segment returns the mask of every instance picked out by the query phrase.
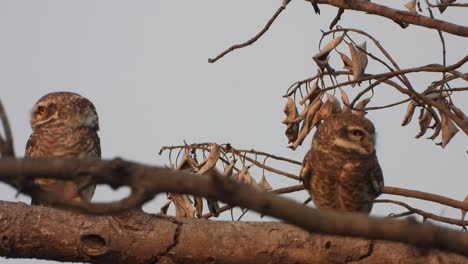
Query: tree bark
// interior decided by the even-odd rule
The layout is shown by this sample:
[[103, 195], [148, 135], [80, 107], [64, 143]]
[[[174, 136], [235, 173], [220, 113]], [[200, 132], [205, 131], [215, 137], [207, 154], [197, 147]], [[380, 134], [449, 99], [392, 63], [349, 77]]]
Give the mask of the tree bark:
[[0, 255], [12, 258], [35, 258], [62, 261], [78, 261], [96, 263], [346, 263], [428, 263], [435, 260], [445, 263], [468, 263], [468, 258], [460, 255], [434, 250], [422, 249], [400, 243], [344, 237], [330, 236], [306, 232], [301, 229], [280, 222], [230, 222], [188, 219], [168, 217], [145, 213], [140, 211], [131, 211], [111, 216], [93, 216], [41, 206], [30, 206], [23, 203], [0, 202]]

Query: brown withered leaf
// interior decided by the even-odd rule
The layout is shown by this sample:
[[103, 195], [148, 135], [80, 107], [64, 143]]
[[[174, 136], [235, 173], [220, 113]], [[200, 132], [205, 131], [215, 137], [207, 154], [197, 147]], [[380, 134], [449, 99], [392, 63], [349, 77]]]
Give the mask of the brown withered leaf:
[[266, 179], [265, 175], [263, 175], [259, 183], [260, 188], [265, 191], [269, 191], [273, 189], [272, 188], [268, 181]]
[[423, 115], [422, 116], [419, 120], [420, 131], [416, 136], [416, 138], [419, 138], [424, 135], [429, 127], [430, 123], [432, 120], [432, 115], [430, 111], [425, 110]]
[[[436, 2], [438, 2], [438, 4], [444, 4], [448, 3], [447, 4], [453, 3], [457, 0], [441, 0]], [[438, 6], [439, 11], [441, 14], [446, 10], [447, 6]]]
[[[353, 79], [356, 80], [360, 78], [364, 73], [368, 63], [367, 54], [363, 51], [366, 51], [366, 42], [365, 42], [357, 46], [362, 49], [359, 49], [355, 48], [353, 44], [351, 43], [350, 42], [348, 46], [351, 54], [352, 65]], [[350, 86], [355, 87], [355, 83]]]
[[459, 130], [452, 121], [452, 120], [448, 118], [445, 114], [441, 113], [440, 112], [441, 117], [442, 129], [442, 142], [437, 145], [439, 145], [443, 146], [441, 147], [444, 148], [456, 134]]
[[412, 99], [408, 104], [406, 113], [402, 122], [401, 126], [405, 126], [409, 124], [411, 121], [415, 111], [416, 107], [416, 105], [414, 101]]
[[244, 166], [240, 173], [239, 172], [238, 182], [244, 183], [253, 187], [258, 190], [261, 190], [260, 186], [258, 184], [253, 178], [249, 171], [250, 167], [251, 166]]
[[343, 68], [348, 70], [351, 71], [353, 70], [352, 61], [349, 57], [342, 53], [339, 53], [344, 65]]
[[303, 122], [301, 129], [297, 138], [291, 146], [288, 146], [293, 150], [294, 150], [300, 145], [301, 145], [303, 141], [309, 133], [313, 126], [311, 125], [314, 118], [316, 114], [322, 106], [322, 102], [320, 98], [316, 98], [314, 102], [308, 106], [308, 111], [305, 119]]
[[349, 98], [345, 91], [344, 90], [340, 88], [341, 97], [343, 104], [343, 108], [342, 112], [347, 113], [347, 112], [351, 112], [351, 109], [349, 107], [350, 103], [349, 102]]
[[325, 68], [327, 68], [329, 60], [329, 58], [323, 59], [321, 59], [313, 58], [314, 61], [322, 72], [323, 72]]
[[344, 35], [340, 35], [342, 36], [333, 39], [326, 44], [317, 54], [312, 57], [319, 60], [324, 60], [328, 57], [329, 53], [341, 43], [344, 37]]
[[232, 159], [234, 160], [231, 160], [229, 164], [225, 167], [223, 174], [227, 177], [231, 177], [232, 176], [234, 167], [237, 160], [236, 159]]
[[288, 97], [287, 102], [283, 110], [286, 116], [287, 117], [283, 120], [283, 124], [286, 124], [286, 128], [285, 135], [287, 136], [288, 142], [289, 143], [294, 142], [297, 138], [299, 131], [299, 124], [298, 122], [294, 122], [297, 117], [298, 117], [298, 113], [297, 108], [294, 101], [291, 97]]
[[167, 215], [167, 212], [169, 207], [172, 202], [172, 200], [167, 200], [165, 204], [160, 208], [160, 214], [165, 215]]
[[207, 205], [210, 212], [211, 213], [212, 213], [214, 217], [218, 217], [220, 213], [221, 210], [220, 209], [218, 201], [211, 199], [207, 198]]
[[210, 153], [208, 157], [204, 162], [203, 166], [199, 169], [198, 173], [200, 174], [204, 174], [215, 167], [218, 160], [219, 160], [220, 154], [220, 146], [216, 144], [212, 144], [211, 146]]
[[416, 14], [417, 14], [416, 7], [416, 0], [412, 0], [404, 5], [411, 13]]
[[332, 114], [338, 113], [342, 111], [340, 103], [338, 99], [334, 96], [330, 94], [326, 94], [327, 98], [327, 100], [321, 107], [315, 115], [311, 124], [311, 128], [320, 124], [321, 119], [322, 120], [326, 117]]
[[359, 101], [355, 106], [353, 111], [351, 112], [354, 114], [362, 115], [363, 116], [367, 114], [367, 112], [363, 110], [371, 100], [370, 98], [366, 98]]
[[459, 118], [466, 121], [467, 119], [468, 121], [468, 117], [464, 114], [462, 110], [457, 107], [452, 103], [448, 105], [450, 110], [452, 110], [453, 113]]
[[194, 196], [194, 205], [196, 210], [196, 214], [199, 219], [203, 214], [203, 198], [199, 196]]
[[195, 214], [196, 211], [191, 202], [188, 196], [189, 195], [181, 194], [170, 193], [169, 195], [174, 203], [176, 211], [176, 217], [179, 217], [194, 218]]
[[315, 82], [312, 86], [307, 94], [301, 99], [299, 103], [300, 105], [304, 105], [304, 104], [308, 99], [310, 103], [311, 103], [319, 93], [317, 92], [319, 89], [318, 84]]

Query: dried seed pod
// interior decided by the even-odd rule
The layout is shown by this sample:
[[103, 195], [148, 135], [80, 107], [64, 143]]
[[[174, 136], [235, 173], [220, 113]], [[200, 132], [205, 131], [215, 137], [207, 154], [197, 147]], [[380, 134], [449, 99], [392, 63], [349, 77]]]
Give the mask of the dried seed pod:
[[411, 13], [416, 14], [417, 14], [416, 7], [416, 0], [411, 0], [411, 1], [405, 4], [405, 6]]
[[438, 120], [434, 119], [436, 121], [435, 126], [435, 128], [433, 134], [429, 137], [427, 139], [433, 140], [440, 134], [442, 126], [442, 123], [437, 121]]
[[429, 127], [430, 123], [432, 119], [432, 114], [431, 112], [426, 110], [422, 116], [419, 120], [420, 131], [416, 136], [416, 138], [419, 138], [424, 135]]
[[443, 149], [446, 146], [459, 130], [454, 124], [451, 119], [448, 118], [445, 114], [441, 113], [440, 112], [441, 117], [442, 127], [442, 142], [438, 144], [442, 146]]
[[265, 191], [269, 191], [273, 189], [272, 188], [268, 181], [266, 179], [265, 175], [263, 175], [259, 183], [260, 188]]
[[414, 114], [414, 112], [416, 108], [416, 104], [412, 99], [408, 104], [407, 110], [401, 125], [404, 126], [405, 126], [410, 123]]
[[285, 133], [286, 137], [287, 135], [288, 143], [294, 142], [297, 138], [299, 131], [299, 126], [298, 122], [294, 122], [298, 117], [298, 112], [295, 103], [291, 97], [288, 97], [288, 99], [284, 109], [284, 113], [286, 114], [286, 118], [283, 120], [283, 124], [287, 125]]
[[350, 105], [348, 96], [344, 90], [340, 88], [342, 103], [343, 101], [343, 108], [342, 112], [349, 112], [352, 110], [349, 108], [349, 104]]
[[360, 100], [353, 109], [356, 109], [351, 112], [354, 114], [362, 115], [363, 116], [367, 114], [367, 112], [363, 110], [371, 100], [370, 98], [365, 98], [367, 99]]
[[351, 71], [353, 70], [352, 61], [349, 57], [342, 53], [339, 53], [344, 65], [343, 68], [348, 70]]
[[335, 38], [330, 41], [312, 58], [320, 60], [324, 60], [328, 57], [329, 53], [341, 43], [344, 37], [344, 35], [341, 36], [336, 38]]
[[315, 92], [319, 90], [318, 84], [315, 82], [312, 86], [309, 91], [300, 101], [300, 105], [304, 105], [304, 104], [308, 99], [310, 103], [311, 102], [312, 102], [318, 94], [318, 93]]

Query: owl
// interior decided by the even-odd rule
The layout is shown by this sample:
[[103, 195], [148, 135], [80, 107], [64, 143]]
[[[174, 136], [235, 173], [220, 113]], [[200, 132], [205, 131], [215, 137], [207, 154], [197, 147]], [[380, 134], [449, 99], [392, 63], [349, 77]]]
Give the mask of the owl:
[[357, 212], [369, 214], [372, 208], [374, 199], [380, 195], [384, 184], [382, 171], [377, 159], [375, 148], [375, 129], [371, 121], [360, 115], [349, 113], [340, 113], [328, 116], [318, 127], [313, 139], [311, 148], [305, 157], [300, 175], [305, 187], [309, 192], [317, 208], [351, 212]]
[[[26, 158], [46, 157], [77, 158], [95, 158], [100, 159], [101, 155], [100, 140], [98, 134], [99, 127], [98, 122], [98, 116], [94, 105], [87, 99], [78, 94], [69, 92], [53, 92], [46, 95], [39, 99], [33, 107], [31, 114], [31, 124], [32, 132], [27, 143], [25, 153]], [[95, 186], [89, 186], [83, 189], [85, 182], [79, 180], [71, 181], [38, 178], [33, 182], [44, 191], [34, 195], [33, 193], [31, 204], [38, 205], [50, 205], [51, 200], [48, 194], [52, 193], [66, 200], [77, 201], [85, 200], [90, 201], [94, 193]]]

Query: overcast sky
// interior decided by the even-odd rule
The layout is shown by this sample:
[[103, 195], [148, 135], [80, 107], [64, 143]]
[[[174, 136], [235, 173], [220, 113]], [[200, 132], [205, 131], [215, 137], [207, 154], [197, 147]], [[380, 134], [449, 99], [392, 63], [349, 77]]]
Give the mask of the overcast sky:
[[[266, 34], [254, 45], [234, 52], [212, 65], [206, 61], [231, 45], [247, 40], [257, 33], [276, 10], [281, 1], [123, 1], [119, 0], [83, 1], [49, 1], [0, 0], [0, 96], [12, 125], [17, 155], [21, 158], [30, 133], [29, 114], [34, 103], [44, 94], [54, 91], [71, 91], [79, 93], [91, 100], [98, 110], [103, 159], [118, 157], [161, 166], [167, 162], [166, 156], [157, 155], [161, 146], [201, 142], [231, 143], [238, 148], [250, 148], [300, 160], [310, 145], [311, 137], [307, 138], [303, 146], [294, 152], [287, 148], [282, 112], [285, 101], [282, 96], [291, 83], [314, 75], [317, 69], [311, 57], [316, 53], [321, 30], [326, 30], [337, 9], [322, 6], [322, 15], [316, 17], [309, 3], [294, 0]], [[415, 189], [461, 199], [468, 194], [467, 163], [467, 137], [461, 131], [444, 150], [429, 140], [413, 138], [418, 133], [417, 121], [406, 127], [399, 126], [407, 106], [402, 106], [371, 113], [367, 116], [375, 123], [378, 135], [377, 151], [387, 185]], [[441, 63], [441, 45], [436, 31], [413, 26], [403, 30], [392, 21], [355, 12], [346, 12], [340, 22], [342, 26], [360, 28], [374, 35], [404, 69], [430, 63]], [[452, 64], [467, 54], [468, 40], [446, 34], [448, 64]], [[394, 102], [404, 98], [388, 86], [379, 86], [376, 90], [373, 106]], [[405, 199], [416, 207], [447, 216], [459, 217], [459, 212], [439, 205]], [[414, 86], [421, 92], [433, 80], [440, 79], [440, 75], [410, 76]], [[29, 202], [26, 196], [15, 197], [15, 191], [0, 183], [0, 199]], [[448, 8], [442, 19], [453, 22], [466, 22], [466, 13]], [[400, 208], [380, 204], [372, 212], [379, 215], [402, 211]], [[454, 96], [455, 103], [466, 112], [468, 108], [467, 93]], [[291, 184], [276, 176], [270, 180], [275, 188]], [[111, 199], [109, 190], [100, 188], [96, 195], [98, 199]], [[26, 260], [0, 260], [6, 263], [34, 263]], [[370, 64], [366, 72], [375, 73], [381, 69]], [[291, 173], [297, 173], [298, 167], [287, 167]], [[158, 212], [158, 202], [148, 208]], [[371, 52], [378, 52], [369, 42], [367, 46]], [[305, 191], [295, 197], [300, 200], [306, 196]], [[404, 1], [394, 1], [396, 6], [403, 6]], [[335, 60], [335, 69], [343, 65]], [[249, 220], [260, 220], [255, 216], [249, 216]], [[460, 81], [457, 86], [467, 86]], [[468, 71], [467, 65], [461, 71]]]

